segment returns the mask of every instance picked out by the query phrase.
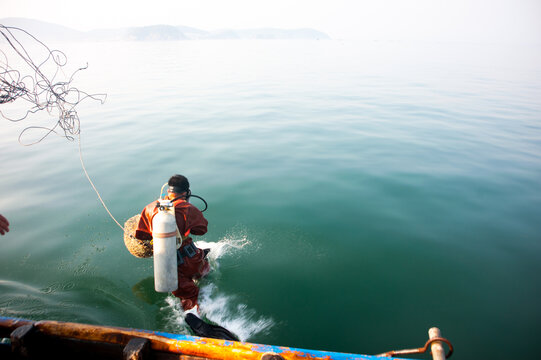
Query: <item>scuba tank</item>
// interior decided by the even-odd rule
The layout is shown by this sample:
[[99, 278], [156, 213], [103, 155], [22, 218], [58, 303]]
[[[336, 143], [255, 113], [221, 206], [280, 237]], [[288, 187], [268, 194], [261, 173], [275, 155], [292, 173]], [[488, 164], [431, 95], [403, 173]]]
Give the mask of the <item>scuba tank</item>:
[[159, 210], [152, 220], [153, 251], [154, 265], [154, 274], [155, 290], [158, 292], [171, 292], [177, 290], [178, 286], [177, 263], [177, 234], [178, 230], [175, 215], [175, 210], [172, 201], [159, 199], [157, 205]]
[[[177, 249], [181, 247], [183, 237], [179, 232], [176, 221], [175, 212], [175, 208], [172, 200], [166, 200], [164, 197], [164, 188], [169, 184], [165, 183], [161, 189], [160, 196], [157, 202], [158, 212], [152, 219], [153, 252], [154, 262], [154, 273], [155, 291], [160, 292], [171, 292], [177, 290], [178, 286], [177, 261]], [[189, 202], [189, 197], [195, 197], [200, 199], [204, 202], [205, 208], [201, 211], [204, 212], [207, 208], [207, 204], [204, 199], [196, 195], [192, 195], [190, 190], [185, 200]]]

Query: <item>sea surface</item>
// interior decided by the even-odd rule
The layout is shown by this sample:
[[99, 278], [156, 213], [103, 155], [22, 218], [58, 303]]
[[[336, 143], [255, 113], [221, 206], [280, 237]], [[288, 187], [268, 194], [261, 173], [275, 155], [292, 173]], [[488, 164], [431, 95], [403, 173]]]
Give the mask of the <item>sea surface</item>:
[[[361, 354], [376, 354], [391, 350], [424, 346], [429, 328], [435, 326], [454, 344], [456, 359], [522, 359], [538, 356], [541, 316], [541, 46], [523, 45], [389, 42], [244, 40], [209, 41], [72, 43], [48, 44], [65, 52], [69, 63], [55, 76], [59, 79], [88, 64], [88, 69], [77, 72], [71, 84], [90, 94], [108, 94], [104, 103], [87, 98], [77, 106], [81, 129], [81, 152], [87, 172], [110, 212], [122, 224], [159, 196], [161, 187], [176, 172], [188, 176], [193, 192], [208, 201], [209, 233], [197, 239], [201, 247], [211, 247], [212, 274], [201, 281], [201, 310], [207, 318], [225, 326], [249, 342]], [[81, 168], [78, 142], [52, 134], [33, 146], [23, 146], [38, 139], [45, 133], [35, 128], [18, 135], [27, 127], [55, 125], [55, 113], [41, 111], [16, 124], [0, 117], [0, 211], [11, 223], [9, 234], [0, 237], [0, 316], [55, 320], [147, 329], [189, 334], [176, 298], [153, 291], [153, 260], [133, 257], [125, 248], [122, 230], [106, 212]], [[0, 111], [24, 111], [29, 105], [18, 101], [1, 107]]]

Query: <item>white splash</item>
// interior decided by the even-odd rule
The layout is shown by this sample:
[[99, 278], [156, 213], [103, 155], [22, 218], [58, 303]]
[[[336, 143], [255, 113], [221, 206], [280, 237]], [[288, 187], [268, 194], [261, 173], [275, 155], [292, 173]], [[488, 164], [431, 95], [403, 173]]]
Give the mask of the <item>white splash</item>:
[[167, 316], [167, 331], [182, 333], [189, 333], [190, 329], [184, 320], [184, 312], [180, 300], [172, 295], [168, 295], [165, 300], [168, 305], [163, 307], [159, 310], [161, 310], [171, 314]]
[[246, 235], [243, 235], [239, 237], [232, 236], [228, 236], [223, 238], [217, 242], [208, 242], [201, 240], [195, 242], [196, 246], [201, 249], [209, 249], [211, 250], [208, 256], [209, 261], [213, 262], [226, 255], [232, 254], [238, 251], [251, 244]]
[[229, 296], [220, 292], [216, 286], [212, 284], [208, 284], [200, 289], [200, 304], [201, 315], [212, 322], [224, 327], [239, 337], [240, 341], [245, 341], [256, 334], [267, 331], [275, 324], [271, 318], [257, 317], [256, 311], [252, 309], [248, 309], [247, 305], [240, 303], [236, 303], [234, 296]]
[[[200, 307], [200, 314], [202, 318], [224, 327], [239, 337], [242, 342], [259, 333], [268, 331], [274, 324], [272, 318], [258, 317], [256, 311], [239, 302], [234, 295], [228, 295], [220, 292], [218, 288], [214, 283], [209, 283], [209, 278], [205, 278], [199, 283], [200, 289], [199, 301]], [[251, 244], [245, 235], [237, 236], [239, 234], [225, 237], [218, 242], [196, 241], [196, 247], [203, 249], [211, 249], [208, 258], [212, 269], [210, 276], [219, 269], [219, 258], [237, 254]], [[173, 331], [191, 333], [189, 327], [184, 320], [184, 313], [179, 300], [170, 294], [166, 299], [167, 305], [161, 309], [168, 312], [168, 326]]]

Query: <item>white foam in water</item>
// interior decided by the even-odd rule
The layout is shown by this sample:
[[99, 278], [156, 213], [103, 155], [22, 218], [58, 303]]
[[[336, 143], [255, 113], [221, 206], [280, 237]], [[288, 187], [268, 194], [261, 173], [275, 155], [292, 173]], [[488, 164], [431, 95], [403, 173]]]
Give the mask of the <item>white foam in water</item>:
[[208, 258], [211, 263], [226, 255], [234, 253], [239, 250], [240, 250], [246, 246], [251, 244], [245, 235], [238, 238], [234, 237], [226, 237], [217, 242], [196, 241], [195, 244], [198, 248], [203, 249], [209, 249], [211, 250], [208, 256]]
[[[209, 320], [214, 323], [224, 327], [239, 337], [240, 341], [246, 341], [251, 337], [259, 333], [267, 331], [274, 325], [274, 321], [270, 318], [258, 317], [256, 311], [237, 301], [234, 295], [228, 295], [220, 292], [217, 286], [212, 283], [200, 284], [200, 291], [199, 300], [201, 316]], [[198, 241], [195, 243], [198, 248], [205, 249], [211, 249], [208, 258], [212, 269], [211, 272], [217, 270], [219, 266], [218, 260], [223, 257], [237, 253], [251, 243], [246, 236], [234, 237], [236, 236], [228, 236], [217, 242], [212, 242]], [[176, 331], [184, 333], [190, 333], [189, 327], [184, 320], [184, 313], [179, 300], [170, 294], [166, 299], [168, 305], [162, 308], [162, 310], [172, 313], [168, 318], [169, 325]]]
[[235, 304], [235, 297], [220, 293], [217, 287], [211, 284], [202, 287], [200, 293], [201, 315], [211, 321], [219, 325], [224, 327], [239, 337], [240, 341], [246, 341], [251, 337], [261, 332], [269, 330], [274, 324], [273, 319], [261, 317], [257, 318], [256, 310], [250, 309], [244, 304], [239, 303]]
[[167, 316], [167, 327], [166, 331], [176, 332], [181, 333], [189, 333], [190, 329], [184, 320], [184, 312], [179, 299], [169, 294], [166, 298], [167, 306], [163, 307], [159, 310], [169, 312], [171, 316]]

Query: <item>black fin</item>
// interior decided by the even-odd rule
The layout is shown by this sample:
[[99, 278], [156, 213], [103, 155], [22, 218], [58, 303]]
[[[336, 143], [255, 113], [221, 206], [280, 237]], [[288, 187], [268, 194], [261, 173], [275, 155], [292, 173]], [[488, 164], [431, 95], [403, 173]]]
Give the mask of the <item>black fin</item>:
[[211, 250], [212, 249], [203, 249], [204, 255], [203, 257], [206, 258], [208, 254]]
[[185, 319], [186, 322], [197, 336], [219, 339], [229, 340], [234, 341], [240, 341], [236, 336], [226, 329], [220, 326], [208, 323], [204, 321], [192, 313], [187, 313]]

